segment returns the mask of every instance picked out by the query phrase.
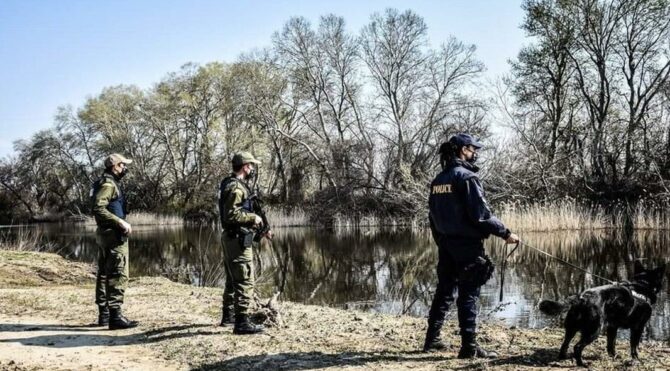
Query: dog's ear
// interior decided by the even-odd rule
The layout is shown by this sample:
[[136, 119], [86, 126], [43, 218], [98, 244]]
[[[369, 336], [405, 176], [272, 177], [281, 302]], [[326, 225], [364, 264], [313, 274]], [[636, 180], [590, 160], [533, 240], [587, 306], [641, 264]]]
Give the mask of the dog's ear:
[[639, 260], [635, 260], [634, 265], [634, 274], [637, 274], [643, 272], [645, 269], [641, 262]]

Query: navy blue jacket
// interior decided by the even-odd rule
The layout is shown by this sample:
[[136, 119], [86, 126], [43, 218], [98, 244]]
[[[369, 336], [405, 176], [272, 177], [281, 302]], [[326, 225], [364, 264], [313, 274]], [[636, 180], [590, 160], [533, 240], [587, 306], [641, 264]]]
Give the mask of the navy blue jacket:
[[488, 206], [484, 196], [484, 191], [476, 174], [479, 168], [460, 159], [455, 159], [446, 165], [443, 171], [437, 175], [431, 184], [429, 200], [429, 216], [431, 228], [434, 237], [438, 245], [442, 245], [443, 239], [474, 240], [481, 240], [493, 235], [506, 239], [511, 233], [498, 218], [494, 216]]

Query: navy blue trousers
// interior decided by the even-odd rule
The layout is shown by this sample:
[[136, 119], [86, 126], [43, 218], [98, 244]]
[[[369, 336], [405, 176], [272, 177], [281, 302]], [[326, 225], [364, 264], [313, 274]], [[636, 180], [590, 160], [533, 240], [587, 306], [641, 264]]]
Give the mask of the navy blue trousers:
[[471, 242], [460, 246], [445, 246], [439, 248], [439, 259], [437, 267], [438, 284], [429, 313], [428, 326], [438, 333], [443, 325], [446, 315], [453, 303], [457, 294], [456, 302], [459, 326], [461, 335], [467, 335], [476, 333], [477, 302], [480, 294], [481, 286], [468, 281], [459, 280], [458, 276], [461, 268], [472, 262], [476, 257], [484, 255], [483, 245], [480, 240], [475, 243]]

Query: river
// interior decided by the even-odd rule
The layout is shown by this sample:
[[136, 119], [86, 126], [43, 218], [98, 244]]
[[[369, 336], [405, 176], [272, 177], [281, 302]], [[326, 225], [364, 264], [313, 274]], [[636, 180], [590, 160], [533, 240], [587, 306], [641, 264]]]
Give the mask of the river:
[[[426, 316], [436, 282], [435, 268], [437, 251], [429, 234], [394, 228], [319, 230], [311, 228], [277, 228], [271, 244], [265, 243], [256, 251], [256, 278], [258, 290], [263, 297], [281, 290], [281, 299], [297, 302], [395, 314]], [[505, 246], [500, 239], [492, 238], [487, 241], [486, 248], [497, 267], [493, 278], [483, 287], [480, 302], [480, 321], [499, 320], [511, 326], [538, 328], [550, 325], [553, 320], [539, 313], [535, 306], [541, 298], [557, 299], [606, 282], [547, 257], [529, 247], [537, 248], [598, 275], [616, 281], [622, 281], [631, 275], [633, 259], [642, 258], [645, 265], [651, 266], [666, 260], [670, 232], [636, 232], [628, 237], [614, 231], [528, 233], [521, 236], [528, 246], [523, 245], [510, 256], [505, 274], [502, 302], [500, 301], [501, 263], [505, 255], [513, 246]], [[224, 278], [219, 232], [213, 228], [159, 227], [141, 227], [134, 227], [130, 243], [131, 276], [164, 276], [179, 282], [197, 285], [222, 287]], [[95, 262], [96, 251], [94, 227], [68, 224], [28, 226], [31, 233], [37, 233], [59, 254], [77, 261]], [[648, 326], [647, 336], [656, 339], [667, 339], [670, 335], [670, 304], [667, 280]], [[6, 239], [17, 228], [4, 228]], [[449, 315], [455, 322], [455, 307]]]

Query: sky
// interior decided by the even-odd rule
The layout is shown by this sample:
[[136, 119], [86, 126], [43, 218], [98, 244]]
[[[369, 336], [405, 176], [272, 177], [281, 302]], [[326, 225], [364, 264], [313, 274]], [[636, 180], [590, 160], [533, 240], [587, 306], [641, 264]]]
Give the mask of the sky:
[[52, 127], [57, 107], [65, 105], [81, 107], [87, 98], [99, 94], [104, 87], [127, 84], [148, 88], [187, 62], [202, 64], [215, 61], [233, 62], [240, 54], [270, 45], [272, 35], [292, 16], [303, 16], [316, 25], [321, 15], [332, 14], [344, 17], [348, 29], [356, 35], [369, 20], [370, 15], [390, 7], [403, 11], [410, 9], [423, 17], [427, 25], [430, 43], [436, 47], [450, 36], [477, 46], [477, 57], [487, 65], [486, 78], [495, 78], [509, 71], [508, 60], [514, 58], [525, 41], [519, 26], [523, 19], [520, 0], [415, 0], [409, 1], [353, 0], [266, 0], [113, 0], [0, 0], [0, 158], [13, 154], [13, 141], [27, 139], [38, 131]]

